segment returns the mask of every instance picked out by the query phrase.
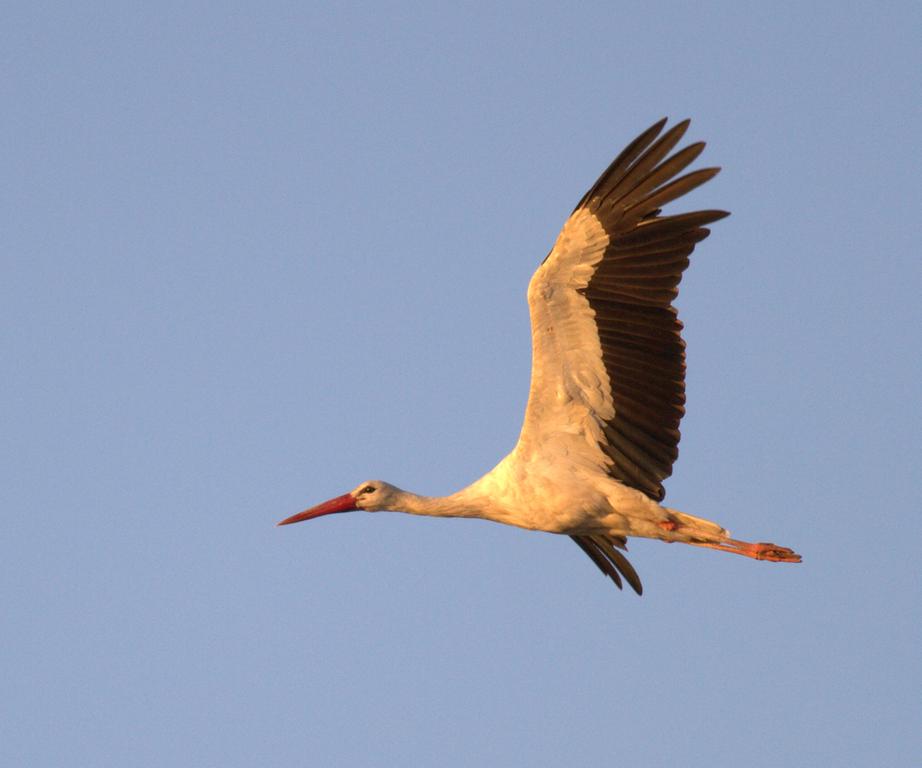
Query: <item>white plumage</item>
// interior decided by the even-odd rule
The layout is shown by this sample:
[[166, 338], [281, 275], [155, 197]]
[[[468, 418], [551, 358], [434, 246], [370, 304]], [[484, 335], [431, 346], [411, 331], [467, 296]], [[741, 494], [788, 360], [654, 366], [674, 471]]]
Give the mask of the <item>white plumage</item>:
[[641, 581], [623, 554], [629, 535], [709, 547], [762, 560], [800, 562], [799, 554], [773, 544], [736, 541], [721, 525], [662, 506], [663, 486], [677, 455], [678, 427], [684, 411], [684, 344], [673, 301], [690, 253], [710, 232], [704, 226], [728, 215], [714, 209], [664, 217], [660, 208], [715, 176], [719, 168], [702, 169], [676, 178], [704, 149], [700, 142], [668, 156], [688, 127], [687, 119], [661, 135], [665, 118], [630, 143], [586, 194], [565, 223], [551, 252], [532, 277], [528, 288], [533, 356], [530, 395], [517, 447], [491, 471], [465, 489], [446, 497], [421, 497], [380, 481], [367, 481], [348, 493], [281, 521], [280, 526], [336, 512], [388, 510], [443, 517], [477, 517], [524, 528], [569, 535], [620, 589], [623, 577], [640, 595]]

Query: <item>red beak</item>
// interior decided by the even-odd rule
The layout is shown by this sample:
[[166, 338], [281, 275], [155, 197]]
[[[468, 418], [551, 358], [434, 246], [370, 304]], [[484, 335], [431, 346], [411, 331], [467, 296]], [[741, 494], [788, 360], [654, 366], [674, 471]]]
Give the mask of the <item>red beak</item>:
[[286, 525], [303, 521], [334, 513], [353, 511], [357, 509], [355, 499], [352, 495], [347, 493], [287, 518], [279, 522], [278, 526]]

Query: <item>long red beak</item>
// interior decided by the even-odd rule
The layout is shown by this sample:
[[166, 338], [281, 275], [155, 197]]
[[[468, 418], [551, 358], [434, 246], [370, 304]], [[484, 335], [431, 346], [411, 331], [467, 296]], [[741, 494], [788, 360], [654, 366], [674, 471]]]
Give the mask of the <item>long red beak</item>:
[[328, 514], [352, 511], [357, 509], [355, 499], [352, 495], [348, 493], [330, 500], [280, 521], [277, 525], [280, 526], [299, 522], [319, 517]]

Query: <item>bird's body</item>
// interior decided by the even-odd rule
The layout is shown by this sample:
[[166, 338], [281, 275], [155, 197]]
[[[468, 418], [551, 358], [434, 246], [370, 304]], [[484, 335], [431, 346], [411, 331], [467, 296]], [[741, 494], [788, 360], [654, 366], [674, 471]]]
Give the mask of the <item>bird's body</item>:
[[665, 119], [644, 132], [621, 153], [580, 201], [527, 288], [532, 328], [532, 379], [523, 427], [516, 447], [492, 470], [465, 489], [446, 497], [421, 497], [377, 480], [364, 483], [352, 492], [284, 520], [286, 524], [345, 510], [389, 510], [443, 517], [476, 517], [529, 529], [569, 535], [620, 588], [622, 576], [640, 594], [640, 579], [621, 552], [630, 536], [694, 544], [766, 560], [799, 562], [800, 556], [781, 546], [736, 541], [718, 524], [661, 505], [664, 481], [678, 453], [679, 423], [684, 411], [684, 341], [672, 301], [693, 248], [710, 233], [704, 226], [728, 214], [711, 210], [662, 217], [660, 208], [713, 177], [719, 169], [704, 169], [675, 178], [705, 147], [701, 142], [666, 157], [687, 129], [686, 120], [660, 136]]

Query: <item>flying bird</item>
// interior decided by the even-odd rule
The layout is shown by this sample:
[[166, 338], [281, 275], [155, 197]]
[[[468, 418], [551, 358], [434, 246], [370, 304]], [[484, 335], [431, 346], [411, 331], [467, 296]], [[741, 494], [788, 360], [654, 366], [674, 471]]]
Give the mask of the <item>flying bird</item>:
[[551, 250], [530, 281], [527, 294], [532, 332], [532, 374], [524, 422], [516, 446], [497, 466], [468, 487], [446, 497], [423, 497], [378, 480], [364, 481], [353, 490], [279, 522], [285, 525], [345, 511], [400, 511], [416, 515], [486, 519], [527, 529], [568, 535], [620, 589], [624, 579], [639, 596], [642, 582], [624, 554], [628, 537], [642, 537], [706, 547], [767, 561], [800, 563], [801, 557], [788, 547], [734, 540], [723, 526], [663, 505], [664, 484], [678, 455], [679, 427], [685, 408], [685, 347], [675, 306], [678, 285], [695, 246], [710, 234], [707, 226], [729, 214], [713, 209], [663, 216], [661, 208], [716, 176], [720, 168], [705, 168], [679, 176], [703, 151], [703, 141], [670, 154], [689, 127], [686, 119], [663, 133], [665, 118], [642, 133], [622, 151], [576, 205]]

